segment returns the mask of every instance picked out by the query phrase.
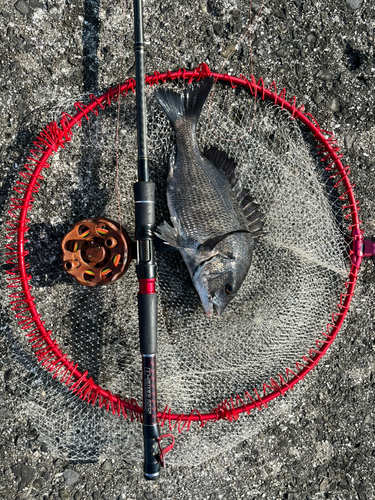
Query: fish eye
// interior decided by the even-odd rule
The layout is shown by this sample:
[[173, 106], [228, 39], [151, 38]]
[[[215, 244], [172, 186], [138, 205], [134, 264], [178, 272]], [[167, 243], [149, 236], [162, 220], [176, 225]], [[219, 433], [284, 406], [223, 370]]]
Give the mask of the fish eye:
[[227, 285], [226, 283], [225, 290], [226, 294], [230, 295], [234, 293], [235, 291], [235, 287], [233, 283], [228, 283]]

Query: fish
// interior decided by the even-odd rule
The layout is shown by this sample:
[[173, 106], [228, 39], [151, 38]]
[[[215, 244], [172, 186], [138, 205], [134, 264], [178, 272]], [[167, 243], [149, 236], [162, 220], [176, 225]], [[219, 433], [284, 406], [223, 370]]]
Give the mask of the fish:
[[236, 163], [226, 153], [212, 146], [201, 152], [198, 145], [196, 133], [197, 124], [204, 104], [212, 88], [214, 78], [208, 77], [188, 86], [181, 94], [169, 89], [159, 89], [154, 92], [156, 100], [168, 118], [175, 132], [175, 158], [170, 162], [167, 179], [167, 202], [172, 225], [166, 221], [157, 227], [155, 234], [168, 246], [179, 250], [186, 265], [207, 316], [212, 316], [214, 311], [219, 317], [238, 292], [249, 271], [256, 239], [263, 235], [264, 215], [258, 210], [258, 206], [236, 176]]

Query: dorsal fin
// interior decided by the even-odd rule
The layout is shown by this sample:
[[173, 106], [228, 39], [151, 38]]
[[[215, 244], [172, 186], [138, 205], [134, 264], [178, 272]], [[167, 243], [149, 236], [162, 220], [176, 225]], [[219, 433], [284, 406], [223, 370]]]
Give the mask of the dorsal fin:
[[235, 194], [242, 208], [249, 225], [249, 230], [254, 238], [264, 235], [263, 229], [265, 216], [258, 210], [259, 205], [254, 202], [248, 190], [243, 188], [240, 181], [235, 174], [236, 164], [234, 160], [228, 157], [227, 153], [219, 150], [215, 147], [212, 146], [204, 150], [204, 156], [214, 164], [217, 168], [221, 169], [228, 179]]
[[218, 150], [216, 147], [211, 146], [210, 148], [204, 150], [204, 156], [214, 164], [218, 168], [222, 170], [225, 175], [228, 179], [232, 187], [235, 185], [238, 180], [235, 174], [236, 164], [233, 159], [229, 158], [227, 154], [223, 151]]

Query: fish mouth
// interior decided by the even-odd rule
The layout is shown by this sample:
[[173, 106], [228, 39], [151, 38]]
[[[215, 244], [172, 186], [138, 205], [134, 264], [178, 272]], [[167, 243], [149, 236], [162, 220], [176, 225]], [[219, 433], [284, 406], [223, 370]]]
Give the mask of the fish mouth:
[[199, 296], [207, 317], [212, 317], [212, 316], [214, 312], [214, 304], [211, 297], [208, 294], [202, 282], [199, 278], [199, 272], [194, 274], [193, 279], [194, 284]]
[[203, 301], [202, 296], [201, 298], [202, 304], [205, 310], [206, 314], [207, 317], [211, 317], [215, 315], [219, 317], [220, 317], [223, 311], [223, 309], [219, 303], [215, 302], [215, 297], [211, 299], [206, 297]]
[[213, 308], [217, 316], [220, 317], [222, 315], [223, 309], [220, 304], [216, 303], [215, 300], [216, 299], [213, 299], [212, 304], [213, 304]]
[[211, 317], [214, 315], [221, 316], [223, 309], [222, 305], [217, 301], [216, 295], [210, 295], [205, 288], [200, 278], [202, 272], [207, 264], [218, 258], [218, 254], [215, 254], [200, 263], [194, 274], [192, 278], [196, 289], [198, 293], [200, 298], [207, 317]]
[[209, 300], [208, 304], [204, 305], [205, 310], [207, 318], [208, 317], [212, 317], [214, 314], [218, 316], [221, 316], [221, 311], [219, 306], [213, 302]]

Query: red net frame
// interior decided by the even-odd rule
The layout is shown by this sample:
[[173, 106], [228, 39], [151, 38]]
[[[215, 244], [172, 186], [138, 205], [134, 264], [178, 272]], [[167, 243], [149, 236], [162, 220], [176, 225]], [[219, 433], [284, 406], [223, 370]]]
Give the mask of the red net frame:
[[[35, 305], [30, 284], [29, 264], [25, 260], [29, 252], [24, 247], [27, 242], [28, 222], [28, 212], [33, 209], [34, 196], [40, 188], [40, 181], [44, 179], [42, 171], [50, 166], [48, 162], [54, 153], [71, 141], [74, 127], [81, 126], [83, 118], [89, 119], [89, 113], [99, 114], [99, 107], [103, 109], [117, 101], [120, 94], [125, 97], [129, 91], [135, 92], [136, 83], [134, 79], [128, 79], [123, 84], [110, 89], [99, 97], [90, 94], [90, 104], [75, 103], [76, 114], [72, 116], [64, 112], [59, 122], [51, 122], [38, 136], [21, 176], [14, 189], [17, 194], [11, 198], [9, 212], [11, 219], [8, 223], [6, 253], [12, 269], [8, 270], [8, 287], [11, 291], [10, 298], [11, 307], [20, 326], [23, 330], [40, 364], [77, 396], [88, 403], [133, 420], [142, 421], [142, 408], [135, 399], [123, 398], [96, 384], [87, 371], [81, 372], [77, 364], [66, 355], [51, 336], [52, 332], [46, 329]], [[351, 234], [352, 244], [350, 252], [351, 268], [345, 287], [345, 293], [341, 293], [337, 309], [332, 314], [332, 318], [321, 338], [315, 341], [315, 346], [292, 369], [288, 367], [274, 379], [264, 384], [260, 395], [256, 388], [222, 401], [209, 413], [201, 413], [194, 408], [189, 415], [175, 413], [167, 406], [158, 416], [161, 427], [167, 422], [171, 430], [176, 427], [179, 432], [189, 429], [192, 422], [197, 422], [202, 426], [209, 421], [236, 420], [242, 412], [249, 414], [252, 410], [266, 408], [270, 401], [290, 390], [309, 373], [325, 354], [337, 335], [347, 314], [354, 291], [363, 254], [363, 232], [358, 214], [360, 208], [353, 191], [354, 186], [349, 179], [350, 169], [341, 163], [342, 155], [332, 132], [322, 129], [312, 115], [304, 111], [304, 105], [297, 107], [296, 97], [287, 100], [285, 87], [278, 93], [275, 81], [267, 88], [262, 80], [256, 81], [252, 75], [249, 80], [242, 75], [238, 77], [211, 72], [206, 64], [190, 71], [182, 69], [172, 72], [158, 73], [146, 77], [146, 83], [151, 86], [164, 82], [181, 79], [191, 82], [212, 75], [216, 81], [235, 87], [242, 86], [257, 98], [267, 99], [289, 112], [291, 120], [298, 120], [310, 130], [317, 142], [318, 152], [331, 178], [335, 180], [335, 188], [341, 186], [344, 192], [340, 197]]]

